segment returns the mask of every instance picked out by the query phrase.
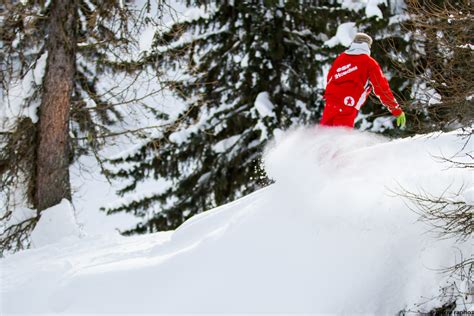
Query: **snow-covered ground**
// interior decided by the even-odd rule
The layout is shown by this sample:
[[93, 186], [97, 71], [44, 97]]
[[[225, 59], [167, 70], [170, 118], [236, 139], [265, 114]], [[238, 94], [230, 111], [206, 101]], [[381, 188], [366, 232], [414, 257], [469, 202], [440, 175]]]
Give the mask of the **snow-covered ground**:
[[[413, 213], [396, 193], [403, 189], [417, 192], [422, 189], [436, 195], [473, 187], [473, 175], [466, 169], [454, 169], [439, 161], [438, 156], [450, 157], [461, 161], [467, 159], [465, 152], [472, 151], [472, 143], [465, 145], [465, 140], [453, 133], [428, 135], [391, 141], [371, 134], [337, 129], [310, 128], [282, 133], [267, 151], [264, 164], [267, 172], [276, 182], [268, 187], [234, 202], [193, 217], [175, 231], [126, 238], [115, 235], [82, 235], [71, 229], [73, 235], [48, 233], [65, 221], [70, 225], [70, 217], [58, 214], [57, 208], [38, 225], [43, 237], [38, 247], [0, 259], [1, 314], [42, 312], [49, 313], [258, 313], [267, 312], [395, 315], [401, 309], [426, 311], [441, 304], [440, 289], [455, 281], [458, 289], [465, 290], [469, 282], [439, 272], [443, 268], [459, 263], [461, 250], [464, 257], [472, 256], [472, 245], [449, 239], [439, 240], [427, 231], [431, 229]], [[472, 297], [458, 298], [458, 309], [472, 309]], [[70, 204], [62, 203], [63, 211], [73, 213]]]

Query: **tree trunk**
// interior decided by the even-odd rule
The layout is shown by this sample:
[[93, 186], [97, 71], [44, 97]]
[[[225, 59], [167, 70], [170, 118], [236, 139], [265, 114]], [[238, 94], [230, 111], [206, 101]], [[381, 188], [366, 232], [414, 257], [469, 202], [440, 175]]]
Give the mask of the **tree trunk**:
[[70, 149], [69, 138], [69, 127], [70, 103], [74, 82], [76, 45], [77, 5], [77, 0], [52, 0], [49, 18], [47, 44], [48, 58], [43, 84], [43, 95], [39, 111], [39, 118], [38, 139], [34, 201], [36, 209], [40, 211], [59, 203], [64, 198], [71, 200], [71, 194], [69, 174]]

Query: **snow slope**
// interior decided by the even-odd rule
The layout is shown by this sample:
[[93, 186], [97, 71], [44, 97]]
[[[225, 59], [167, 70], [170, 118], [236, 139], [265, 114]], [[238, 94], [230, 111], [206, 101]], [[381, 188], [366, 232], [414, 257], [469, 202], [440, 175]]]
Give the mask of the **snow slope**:
[[[432, 298], [438, 296], [440, 288], [456, 281], [459, 288], [466, 288], [467, 280], [454, 280], [438, 270], [458, 262], [461, 250], [465, 257], [472, 256], [471, 244], [447, 239], [438, 241], [407, 207], [404, 200], [392, 192], [403, 189], [415, 191], [423, 189], [434, 194], [447, 194], [464, 186], [473, 187], [473, 176], [465, 169], [453, 169], [437, 160], [436, 156], [452, 157], [461, 161], [467, 159], [465, 152], [472, 151], [472, 143], [465, 145], [465, 140], [452, 133], [421, 136], [391, 141], [374, 135], [340, 129], [313, 129], [292, 131], [281, 134], [265, 155], [265, 169], [276, 183], [241, 199], [193, 217], [175, 231], [135, 237], [104, 236], [84, 237], [78, 241], [65, 240], [18, 253], [1, 260], [1, 310], [3, 314], [39, 312], [60, 313], [248, 313], [277, 312], [281, 313], [394, 314], [403, 309], [427, 311], [443, 302]], [[472, 297], [458, 300], [458, 309], [472, 309]]]

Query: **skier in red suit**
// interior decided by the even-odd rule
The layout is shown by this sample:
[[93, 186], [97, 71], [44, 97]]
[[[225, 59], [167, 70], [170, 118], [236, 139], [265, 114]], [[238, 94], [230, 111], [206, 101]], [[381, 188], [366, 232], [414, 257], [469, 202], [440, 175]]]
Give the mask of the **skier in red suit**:
[[357, 33], [349, 49], [337, 57], [330, 70], [327, 77], [327, 86], [324, 96], [326, 103], [320, 125], [331, 126], [343, 126], [353, 128], [355, 119], [358, 112], [365, 102], [372, 90], [393, 115], [397, 117], [397, 125], [403, 127], [405, 126], [406, 119], [403, 111], [398, 104], [391, 91], [387, 80], [383, 74], [379, 65], [370, 55], [370, 48], [372, 43], [372, 39], [369, 35], [362, 33]]

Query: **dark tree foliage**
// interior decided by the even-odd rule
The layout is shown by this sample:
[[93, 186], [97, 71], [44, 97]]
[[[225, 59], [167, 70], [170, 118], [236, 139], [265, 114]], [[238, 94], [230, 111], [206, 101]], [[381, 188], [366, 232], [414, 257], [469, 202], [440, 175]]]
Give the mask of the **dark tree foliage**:
[[[173, 229], [193, 215], [233, 200], [264, 186], [267, 181], [259, 166], [264, 147], [276, 132], [296, 126], [316, 123], [321, 116], [324, 104], [322, 97], [326, 72], [334, 58], [346, 48], [341, 45], [329, 49], [324, 43], [332, 37], [341, 23], [357, 21], [359, 30], [364, 30], [381, 39], [375, 46], [374, 54], [389, 69], [389, 60], [381, 55], [383, 43], [390, 38], [403, 48], [406, 44], [397, 32], [398, 24], [388, 25], [387, 19], [364, 18], [363, 13], [344, 9], [335, 1], [313, 1], [306, 3], [299, 1], [205, 1], [187, 1], [189, 6], [206, 5], [206, 14], [200, 18], [176, 23], [166, 32], [156, 34], [154, 41], [155, 52], [154, 57], [160, 69], [172, 69], [183, 73], [172, 81], [175, 91], [187, 105], [173, 126], [159, 137], [151, 139], [135, 152], [111, 161], [121, 169], [110, 175], [118, 179], [129, 179], [119, 194], [126, 195], [134, 191], [139, 183], [150, 177], [168, 179], [170, 184], [163, 193], [135, 199], [116, 208], [108, 209], [108, 213], [127, 211], [144, 218], [143, 222], [125, 234]], [[409, 85], [393, 76], [395, 92], [404, 93]], [[367, 109], [377, 118], [376, 106], [369, 105]], [[388, 6], [382, 6], [387, 17], [391, 14]]]

